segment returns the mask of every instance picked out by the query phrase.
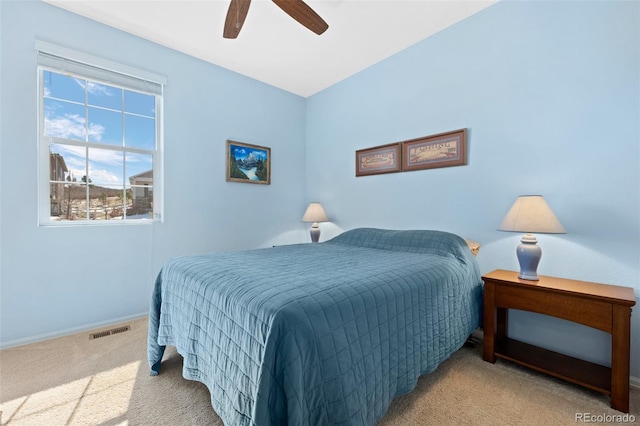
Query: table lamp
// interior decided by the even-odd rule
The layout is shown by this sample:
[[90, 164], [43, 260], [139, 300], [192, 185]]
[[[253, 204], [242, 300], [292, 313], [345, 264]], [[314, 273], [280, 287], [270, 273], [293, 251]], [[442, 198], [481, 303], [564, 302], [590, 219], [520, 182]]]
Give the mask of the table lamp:
[[497, 230], [504, 231], [525, 232], [517, 249], [517, 255], [520, 265], [520, 272], [518, 277], [522, 279], [536, 281], [538, 280], [537, 269], [541, 256], [541, 250], [533, 233], [562, 233], [566, 232], [549, 206], [541, 195], [524, 195], [518, 197], [502, 221]]
[[318, 222], [326, 222], [329, 220], [323, 208], [320, 203], [316, 202], [311, 202], [308, 206], [302, 218], [302, 222], [313, 222], [312, 226], [310, 230], [311, 239], [313, 243], [317, 243], [319, 241], [320, 233]]

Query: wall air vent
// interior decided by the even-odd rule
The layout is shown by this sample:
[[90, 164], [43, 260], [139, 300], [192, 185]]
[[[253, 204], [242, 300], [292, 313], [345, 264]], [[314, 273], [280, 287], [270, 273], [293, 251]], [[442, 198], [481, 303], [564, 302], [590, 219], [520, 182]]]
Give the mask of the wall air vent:
[[91, 340], [103, 337], [105, 337], [110, 335], [122, 333], [130, 330], [131, 328], [128, 324], [127, 326], [119, 327], [104, 331], [93, 333], [90, 334], [89, 339]]

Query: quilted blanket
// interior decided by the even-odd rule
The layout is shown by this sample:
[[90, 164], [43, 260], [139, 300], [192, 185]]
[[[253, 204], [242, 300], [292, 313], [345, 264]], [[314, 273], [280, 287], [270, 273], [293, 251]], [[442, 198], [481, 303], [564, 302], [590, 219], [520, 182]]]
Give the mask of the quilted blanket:
[[430, 372], [459, 348], [480, 323], [482, 292], [482, 282], [476, 261], [463, 239], [453, 234], [437, 231], [401, 231], [362, 228], [348, 231], [324, 243], [291, 245], [235, 252], [225, 252], [174, 258], [164, 266], [155, 283], [150, 312], [148, 343], [148, 357], [152, 375], [159, 374], [165, 345], [173, 345], [183, 357], [183, 377], [204, 383], [210, 391], [212, 407], [227, 425], [372, 425], [384, 415], [394, 397], [413, 390], [419, 376]]

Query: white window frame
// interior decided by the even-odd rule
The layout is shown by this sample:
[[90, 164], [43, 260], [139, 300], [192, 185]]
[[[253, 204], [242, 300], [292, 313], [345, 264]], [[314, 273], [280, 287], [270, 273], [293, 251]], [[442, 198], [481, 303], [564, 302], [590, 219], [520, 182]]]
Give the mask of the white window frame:
[[[164, 204], [163, 187], [163, 89], [167, 82], [166, 77], [120, 64], [90, 55], [37, 40], [35, 45], [38, 56], [37, 78], [38, 84], [38, 226], [102, 226], [148, 224], [163, 221]], [[50, 181], [50, 145], [59, 141], [67, 145], [76, 145], [75, 141], [64, 140], [44, 135], [44, 71], [73, 75], [115, 87], [146, 93], [155, 96], [156, 151], [144, 151], [147, 154], [152, 152], [153, 178], [153, 219], [96, 220], [51, 220]], [[78, 142], [77, 145], [114, 150], [121, 152], [138, 152], [137, 148], [118, 147], [91, 142]]]

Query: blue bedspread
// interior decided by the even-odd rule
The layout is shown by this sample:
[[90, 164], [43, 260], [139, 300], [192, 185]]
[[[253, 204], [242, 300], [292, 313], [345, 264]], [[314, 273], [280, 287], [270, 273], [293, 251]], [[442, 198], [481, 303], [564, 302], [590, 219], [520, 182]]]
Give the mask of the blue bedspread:
[[419, 376], [432, 371], [462, 345], [479, 324], [481, 314], [482, 282], [476, 261], [463, 239], [453, 234], [436, 231], [396, 231], [361, 228], [346, 232], [325, 243], [292, 245], [236, 252], [226, 252], [176, 258], [166, 264], [156, 280], [149, 320], [148, 356], [152, 376], [159, 373], [165, 345], [174, 345], [184, 358], [183, 377], [204, 383], [210, 390], [212, 407], [227, 425], [372, 425], [385, 414], [393, 398], [414, 389]]

